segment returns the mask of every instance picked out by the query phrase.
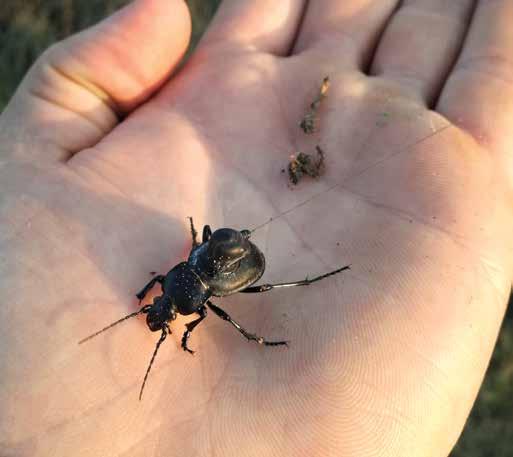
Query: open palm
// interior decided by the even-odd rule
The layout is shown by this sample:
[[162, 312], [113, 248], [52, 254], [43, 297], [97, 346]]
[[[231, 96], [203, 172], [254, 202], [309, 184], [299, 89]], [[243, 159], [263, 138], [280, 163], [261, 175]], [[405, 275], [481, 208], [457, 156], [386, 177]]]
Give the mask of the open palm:
[[[50, 50], [28, 76], [2, 118], [2, 230], [0, 245], [6, 259], [0, 264], [2, 374], [0, 434], [4, 448], [29, 455], [248, 455], [339, 455], [424, 456], [446, 455], [459, 435], [485, 371], [505, 307], [511, 280], [511, 186], [511, 162], [504, 136], [513, 112], [511, 88], [501, 77], [502, 59], [513, 52], [513, 41], [502, 34], [481, 35], [498, 17], [513, 13], [512, 7], [479, 4], [468, 32], [471, 1], [437, 7], [438, 1], [403, 6], [392, 15], [392, 2], [313, 2], [305, 13], [302, 2], [226, 2], [197, 52], [171, 81], [160, 86], [187, 44], [187, 14], [182, 3], [141, 0], [106, 22]], [[138, 402], [138, 390], [159, 334], [149, 332], [142, 318], [131, 320], [79, 347], [78, 340], [137, 308], [135, 294], [151, 277], [152, 270], [163, 274], [188, 255], [191, 243], [187, 216], [193, 216], [197, 225], [256, 229], [251, 238], [266, 254], [265, 283], [299, 280], [351, 263], [352, 269], [311, 286], [252, 295], [236, 295], [215, 301], [249, 329], [273, 340], [288, 339], [291, 348], [267, 348], [246, 342], [233, 328], [212, 314], [193, 333], [189, 346], [198, 351], [194, 358], [180, 349], [180, 338], [191, 316], [177, 318], [154, 364], [142, 402]], [[294, 151], [313, 152], [318, 144], [326, 153], [326, 175], [291, 187], [282, 171]], [[318, 132], [307, 137], [297, 126], [325, 75], [331, 76], [331, 90], [320, 108]], [[388, 18], [389, 22], [376, 48], [375, 40]], [[131, 115], [118, 124], [114, 113]]]

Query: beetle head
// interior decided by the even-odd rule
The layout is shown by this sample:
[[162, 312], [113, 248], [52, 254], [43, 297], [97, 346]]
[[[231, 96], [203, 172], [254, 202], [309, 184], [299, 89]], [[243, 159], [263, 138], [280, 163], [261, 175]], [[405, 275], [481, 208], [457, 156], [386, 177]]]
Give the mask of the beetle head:
[[176, 313], [174, 313], [172, 309], [171, 300], [165, 295], [153, 298], [153, 303], [149, 309], [146, 315], [146, 323], [149, 329], [153, 332], [157, 332], [162, 329], [162, 328], [167, 321], [176, 319]]

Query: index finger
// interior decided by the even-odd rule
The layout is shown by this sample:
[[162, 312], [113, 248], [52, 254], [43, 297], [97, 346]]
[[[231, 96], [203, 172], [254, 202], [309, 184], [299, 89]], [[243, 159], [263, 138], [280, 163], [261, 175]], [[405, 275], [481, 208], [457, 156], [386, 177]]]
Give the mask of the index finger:
[[202, 41], [200, 46], [209, 46], [220, 43], [224, 46], [234, 45], [238, 47], [278, 55], [287, 55], [291, 47], [302, 17], [305, 0], [260, 0], [256, 1], [246, 0], [224, 0], [218, 10]]

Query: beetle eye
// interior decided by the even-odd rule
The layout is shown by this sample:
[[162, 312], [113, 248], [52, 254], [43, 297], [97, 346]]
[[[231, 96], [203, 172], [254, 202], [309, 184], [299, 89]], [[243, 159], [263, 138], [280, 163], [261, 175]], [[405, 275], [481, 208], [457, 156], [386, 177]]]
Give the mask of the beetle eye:
[[251, 235], [251, 231], [246, 229], [242, 230], [240, 232], [244, 239], [249, 239]]

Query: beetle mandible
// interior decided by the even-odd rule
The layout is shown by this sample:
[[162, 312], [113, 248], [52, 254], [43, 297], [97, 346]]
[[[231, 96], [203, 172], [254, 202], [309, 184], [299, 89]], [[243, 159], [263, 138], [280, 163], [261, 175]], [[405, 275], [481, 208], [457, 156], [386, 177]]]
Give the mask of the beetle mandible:
[[140, 303], [157, 282], [162, 286], [162, 294], [154, 298], [153, 304], [144, 306], [138, 311], [127, 315], [95, 333], [79, 341], [80, 344], [124, 321], [140, 314], [145, 314], [148, 327], [152, 332], [160, 331], [161, 335], [157, 343], [144, 377], [139, 396], [140, 401], [150, 371], [160, 345], [172, 331], [168, 323], [176, 319], [177, 314], [188, 315], [195, 313], [200, 317], [184, 325], [186, 329], [182, 336], [181, 345], [184, 351], [195, 354], [188, 346], [188, 341], [192, 332], [207, 315], [207, 307], [218, 316], [232, 325], [249, 341], [254, 341], [262, 345], [271, 346], [287, 345], [287, 341], [269, 341], [246, 330], [223, 310], [210, 301], [210, 297], [221, 297], [237, 293], [256, 293], [265, 292], [276, 288], [306, 286], [340, 272], [350, 269], [350, 264], [317, 277], [299, 281], [273, 284], [251, 285], [260, 279], [265, 269], [265, 259], [263, 254], [255, 244], [250, 241], [251, 231], [221, 228], [213, 232], [208, 224], [204, 226], [201, 244], [197, 240], [198, 233], [195, 229], [192, 217], [189, 217], [192, 240], [192, 247], [187, 261], [179, 263], [166, 274], [154, 276], [136, 296]]

